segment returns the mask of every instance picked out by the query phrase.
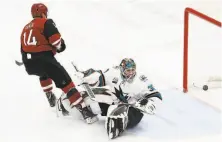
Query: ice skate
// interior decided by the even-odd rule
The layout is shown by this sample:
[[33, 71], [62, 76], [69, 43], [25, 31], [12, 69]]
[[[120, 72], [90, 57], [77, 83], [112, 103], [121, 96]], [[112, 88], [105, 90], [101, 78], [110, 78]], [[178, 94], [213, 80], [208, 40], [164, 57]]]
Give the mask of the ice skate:
[[54, 93], [50, 91], [51, 92], [46, 92], [46, 96], [51, 107], [54, 107], [56, 103], [56, 97]]
[[90, 108], [91, 107], [86, 107], [82, 108], [82, 106], [80, 104], [75, 107], [79, 110], [83, 117], [86, 122], [86, 123], [91, 124], [97, 121], [98, 121], [98, 119], [97, 115], [92, 112]]

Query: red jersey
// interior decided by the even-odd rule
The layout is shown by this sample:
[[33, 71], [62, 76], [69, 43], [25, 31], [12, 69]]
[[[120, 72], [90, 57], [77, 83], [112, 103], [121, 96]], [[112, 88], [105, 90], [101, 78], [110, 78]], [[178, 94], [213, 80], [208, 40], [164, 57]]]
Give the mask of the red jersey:
[[35, 18], [24, 27], [22, 32], [21, 35], [21, 45], [23, 52], [29, 53], [33, 53], [45, 51], [51, 51], [54, 53], [56, 53], [56, 48], [61, 45], [61, 36], [52, 19], [40, 18]]

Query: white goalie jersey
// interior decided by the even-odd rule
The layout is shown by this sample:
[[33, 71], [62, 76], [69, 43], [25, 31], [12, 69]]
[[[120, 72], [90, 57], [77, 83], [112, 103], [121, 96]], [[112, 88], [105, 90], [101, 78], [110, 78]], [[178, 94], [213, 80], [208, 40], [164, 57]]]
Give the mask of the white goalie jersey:
[[[138, 108], [145, 112], [149, 110], [146, 110], [151, 108], [146, 108], [152, 106], [152, 112], [146, 112], [149, 113], [155, 113], [156, 107], [157, 107], [160, 102], [161, 104], [162, 97], [160, 93], [154, 88], [153, 84], [149, 81], [145, 75], [141, 75], [137, 73], [133, 80], [129, 82], [129, 81], [123, 79], [121, 75], [120, 69], [118, 67], [114, 67], [107, 70], [103, 73], [100, 71], [96, 71], [92, 69], [90, 69], [86, 71], [79, 74], [77, 75], [82, 78], [83, 78], [84, 82], [87, 82], [90, 86], [94, 87], [103, 86], [110, 89], [110, 91], [115, 95], [112, 95], [112, 99], [114, 104], [119, 102], [119, 98], [115, 96], [117, 91], [121, 91], [122, 96], [127, 102], [128, 103], [134, 105]], [[149, 105], [141, 105], [140, 101], [144, 99], [149, 100], [147, 104]], [[103, 101], [106, 102], [106, 100]]]
[[[104, 74], [106, 81], [106, 85], [112, 86], [112, 88], [120, 89], [119, 88], [119, 86], [122, 90], [122, 92], [125, 97], [128, 98], [128, 101], [131, 102], [141, 99], [148, 95], [148, 96], [157, 93], [159, 93], [154, 87], [150, 81], [149, 81], [145, 75], [136, 74], [136, 75], [132, 81], [130, 82], [127, 81], [122, 79], [121, 74], [119, 68], [112, 68], [105, 73]], [[157, 96], [160, 97], [161, 99], [161, 96]]]

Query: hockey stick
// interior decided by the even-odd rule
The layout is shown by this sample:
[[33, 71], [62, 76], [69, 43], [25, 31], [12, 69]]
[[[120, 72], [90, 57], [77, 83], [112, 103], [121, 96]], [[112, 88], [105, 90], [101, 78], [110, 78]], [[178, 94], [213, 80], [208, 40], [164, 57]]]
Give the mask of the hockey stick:
[[76, 72], [80, 72], [79, 71], [76, 65], [72, 62], [71, 63], [74, 68]]
[[18, 62], [20, 61], [15, 60], [16, 65], [21, 66], [25, 63], [22, 62]]

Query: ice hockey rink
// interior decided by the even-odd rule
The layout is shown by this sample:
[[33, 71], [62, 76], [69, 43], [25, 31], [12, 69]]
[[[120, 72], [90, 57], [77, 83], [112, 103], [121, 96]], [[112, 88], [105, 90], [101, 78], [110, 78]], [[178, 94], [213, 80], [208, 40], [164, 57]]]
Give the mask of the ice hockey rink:
[[[222, 142], [222, 92], [221, 88], [211, 88], [207, 91], [202, 90], [202, 87], [209, 76], [222, 75], [222, 43], [221, 41], [222, 33], [220, 28], [199, 18], [194, 16], [190, 16], [189, 43], [189, 88], [188, 93], [183, 93], [182, 85], [183, 79], [183, 49], [184, 11], [186, 7], [190, 7], [222, 22], [222, 4], [221, 0], [45, 0], [41, 1], [27, 0], [1, 0], [1, 6], [0, 10], [1, 14], [1, 53], [1, 68], [0, 72], [1, 83], [0, 108], [1, 112], [0, 121], [0, 142], [75, 142], [79, 141], [90, 142], [106, 142], [110, 141], [121, 142]], [[75, 81], [79, 82], [73, 75], [74, 70], [70, 61], [74, 61], [82, 70], [92, 67], [99, 69], [105, 69], [114, 65], [118, 65], [121, 59], [125, 57], [130, 57], [134, 59], [138, 67], [138, 72], [142, 72], [147, 75], [154, 85], [161, 93], [163, 97], [163, 103], [158, 110], [156, 116], [145, 115], [143, 119], [139, 125], [133, 129], [128, 130], [120, 137], [113, 140], [109, 140], [104, 126], [104, 118], [100, 117], [100, 121], [92, 125], [85, 124], [78, 113], [74, 117], [56, 117], [55, 108], [50, 108], [41, 88], [37, 77], [27, 75], [23, 66], [19, 67], [15, 65], [15, 60], [21, 60], [20, 51], [20, 36], [23, 26], [31, 19], [30, 6], [35, 2], [45, 2], [49, 9], [49, 18], [52, 18], [55, 22], [66, 42], [67, 49], [62, 53], [55, 56], [68, 71]], [[55, 89], [57, 97], [61, 94], [61, 90]]]

